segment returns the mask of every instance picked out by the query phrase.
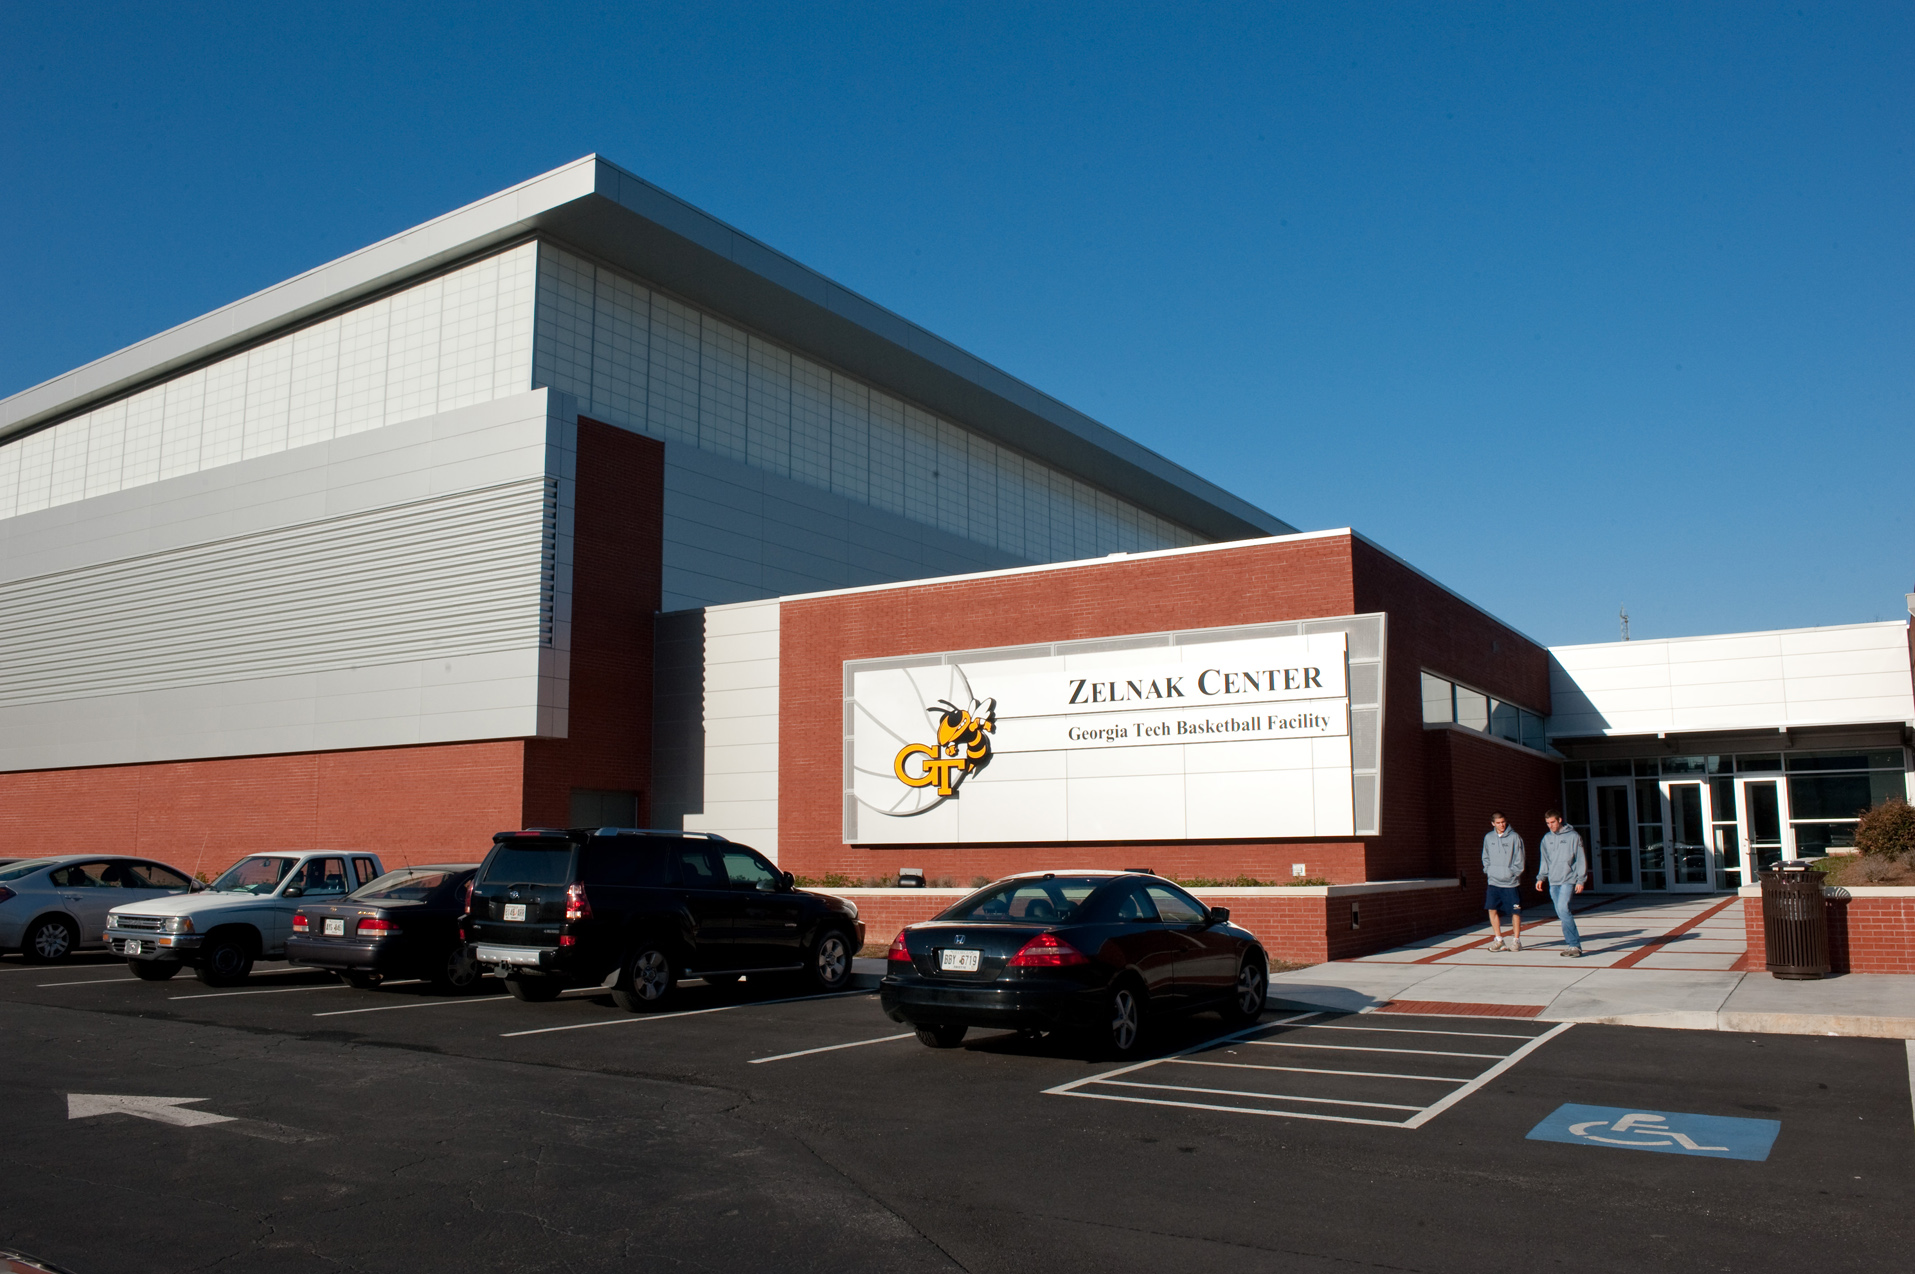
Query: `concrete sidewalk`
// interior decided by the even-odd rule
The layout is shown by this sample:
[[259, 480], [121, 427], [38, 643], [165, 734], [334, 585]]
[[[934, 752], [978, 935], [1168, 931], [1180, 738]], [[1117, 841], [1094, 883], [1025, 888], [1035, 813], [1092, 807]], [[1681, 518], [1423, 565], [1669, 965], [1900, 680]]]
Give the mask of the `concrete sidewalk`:
[[1352, 1011], [1418, 1012], [1761, 1033], [1824, 1034], [1915, 1039], [1915, 976], [1851, 974], [1814, 981], [1786, 981], [1743, 970], [1745, 939], [1735, 896], [1695, 895], [1658, 899], [1594, 899], [1577, 917], [1587, 957], [1564, 960], [1562, 935], [1555, 919], [1525, 925], [1522, 952], [1489, 952], [1487, 927], [1462, 930], [1356, 960], [1332, 962], [1271, 977], [1272, 1002]]

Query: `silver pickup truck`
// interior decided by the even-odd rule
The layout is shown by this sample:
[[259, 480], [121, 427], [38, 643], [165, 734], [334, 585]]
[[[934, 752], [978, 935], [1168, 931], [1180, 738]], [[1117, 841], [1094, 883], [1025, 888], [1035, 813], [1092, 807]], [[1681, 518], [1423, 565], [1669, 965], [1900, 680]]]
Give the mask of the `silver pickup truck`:
[[302, 901], [342, 897], [385, 872], [376, 854], [323, 850], [292, 853], [261, 853], [239, 860], [204, 891], [115, 907], [107, 915], [106, 938], [114, 953], [125, 956], [135, 976], [149, 980], [169, 979], [183, 967], [192, 967], [202, 983], [225, 986], [245, 980], [256, 961], [284, 959], [293, 914]]

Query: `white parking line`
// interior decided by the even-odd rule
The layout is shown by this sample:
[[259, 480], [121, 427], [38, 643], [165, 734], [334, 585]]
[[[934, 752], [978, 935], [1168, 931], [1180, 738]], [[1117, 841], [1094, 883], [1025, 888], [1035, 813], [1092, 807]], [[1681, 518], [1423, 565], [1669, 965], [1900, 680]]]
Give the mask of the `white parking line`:
[[403, 1003], [314, 1013], [313, 1017], [325, 1017], [461, 1004], [502, 1003], [511, 1000], [510, 996], [475, 996], [455, 999], [444, 999]]
[[1245, 1043], [1261, 1046], [1326, 1050], [1331, 1051], [1354, 1051], [1452, 1057], [1485, 1060], [1499, 1060], [1505, 1056], [1501, 1054], [1481, 1054], [1432, 1050], [1340, 1045], [1312, 1044], [1297, 1042], [1252, 1040]]
[[1574, 1024], [1565, 1022], [1538, 1036], [1466, 1085], [1451, 1093], [1408, 1121], [1404, 1127], [1417, 1128], [1425, 1124], [1507, 1071], [1523, 1058], [1550, 1040], [1568, 1030]]
[[1211, 1088], [1114, 1080], [1102, 1082], [1110, 1086], [1198, 1093], [1204, 1094], [1306, 1102], [1317, 1104], [1379, 1108], [1412, 1111], [1420, 1111], [1424, 1107], [1394, 1103], [1345, 1100], [1275, 1093], [1266, 1093], [1238, 1090], [1223, 1090]]
[[141, 981], [136, 977], [119, 977], [106, 979], [71, 981], [41, 984], [36, 984], [38, 988], [95, 985], [119, 982]]
[[873, 992], [862, 990], [849, 991], [725, 1005], [693, 1010], [625, 1017], [504, 1033], [499, 1038], [510, 1038], [582, 1029], [633, 1024], [681, 1017], [724, 1012], [738, 1009], [859, 995], [875, 998]]
[[329, 983], [316, 985], [285, 988], [273, 988], [190, 994], [171, 996], [170, 1000], [188, 1000], [202, 998], [221, 998], [226, 997], [318, 991], [350, 990], [355, 989], [344, 983]]
[[1191, 1058], [1177, 1057], [1168, 1060], [1175, 1064], [1316, 1074], [1346, 1075], [1364, 1078], [1414, 1080], [1460, 1084], [1468, 1082], [1466, 1077], [1444, 1077], [1297, 1067], [1195, 1060]]
[[907, 1032], [901, 1034], [813, 1048], [789, 1053], [753, 1059], [749, 1059], [748, 1064], [761, 1064], [845, 1049], [906, 1039], [915, 1038], [915, 1032]]

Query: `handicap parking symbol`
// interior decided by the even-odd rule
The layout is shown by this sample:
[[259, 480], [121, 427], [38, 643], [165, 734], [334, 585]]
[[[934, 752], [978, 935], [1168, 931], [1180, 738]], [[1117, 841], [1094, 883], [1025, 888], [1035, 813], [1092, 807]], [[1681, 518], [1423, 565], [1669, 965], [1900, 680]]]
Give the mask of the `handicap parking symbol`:
[[1564, 1104], [1530, 1131], [1526, 1139], [1727, 1159], [1766, 1161], [1780, 1129], [1779, 1121], [1724, 1117], [1695, 1114]]

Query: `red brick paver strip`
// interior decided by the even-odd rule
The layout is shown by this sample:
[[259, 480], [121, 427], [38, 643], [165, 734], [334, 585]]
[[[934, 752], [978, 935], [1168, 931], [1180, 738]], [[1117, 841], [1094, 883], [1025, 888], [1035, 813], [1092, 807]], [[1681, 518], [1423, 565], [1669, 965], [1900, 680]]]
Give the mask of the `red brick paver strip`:
[[1546, 1006], [1468, 1003], [1436, 1001], [1392, 1000], [1378, 1008], [1376, 1012], [1434, 1015], [1486, 1017], [1532, 1018], [1538, 1016]]
[[1617, 969], [1632, 967], [1640, 961], [1717, 914], [1740, 901], [1740, 897], [1733, 896], [1708, 909], [1617, 961], [1609, 967]]

